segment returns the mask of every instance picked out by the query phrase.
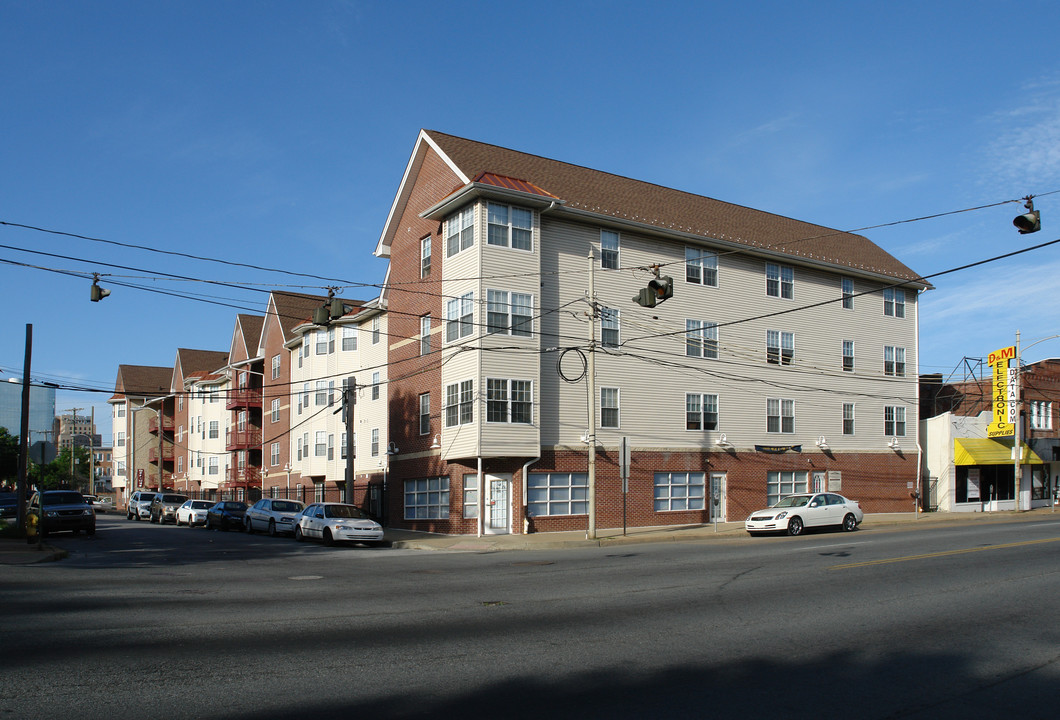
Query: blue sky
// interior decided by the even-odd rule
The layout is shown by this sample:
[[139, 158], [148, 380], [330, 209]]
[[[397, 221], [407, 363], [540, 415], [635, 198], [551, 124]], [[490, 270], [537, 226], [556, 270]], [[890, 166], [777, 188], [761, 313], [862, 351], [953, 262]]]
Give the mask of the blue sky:
[[[181, 2], [0, 0], [0, 221], [360, 283], [380, 283], [386, 264], [371, 256], [419, 129], [435, 129], [842, 229], [855, 230], [945, 213], [942, 217], [867, 230], [863, 233], [924, 276], [1060, 238], [1060, 167], [1060, 61], [1051, 29], [1060, 25], [1056, 2], [813, 2], [674, 3], [588, 2]], [[26, 324], [33, 324], [33, 377], [104, 392], [58, 392], [57, 410], [94, 405], [99, 419], [120, 363], [171, 366], [178, 347], [228, 350], [236, 312], [262, 312], [272, 286], [315, 292], [336, 283], [164, 255], [0, 224], [0, 259], [49, 269], [0, 264], [3, 313], [0, 377], [21, 374]], [[951, 375], [963, 361], [1013, 343], [1018, 328], [1025, 344], [1060, 333], [1060, 245], [934, 279], [936, 289], [922, 296], [920, 372]], [[1010, 224], [1028, 193], [1042, 214], [1043, 232], [1021, 237]], [[90, 280], [53, 271], [100, 272], [112, 296], [89, 303]], [[1060, 355], [1060, 339], [1030, 347], [1024, 360]], [[235, 284], [238, 288], [159, 279], [163, 273]], [[182, 297], [117, 286], [116, 281], [146, 286]], [[376, 291], [353, 287], [344, 294], [369, 299]], [[189, 300], [200, 295], [225, 305]]]

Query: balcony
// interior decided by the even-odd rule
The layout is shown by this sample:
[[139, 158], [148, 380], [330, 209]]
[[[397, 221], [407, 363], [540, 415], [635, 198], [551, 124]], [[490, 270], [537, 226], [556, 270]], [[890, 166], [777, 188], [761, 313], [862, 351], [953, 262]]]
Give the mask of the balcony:
[[229, 468], [227, 471], [225, 487], [231, 487], [258, 485], [261, 481], [261, 468], [254, 466], [248, 466], [241, 468]]
[[231, 390], [226, 406], [228, 410], [243, 408], [262, 408], [262, 390], [259, 388], [242, 387]]
[[[163, 416], [162, 421], [162, 430], [165, 432], [172, 432], [175, 426], [174, 419], [175, 418]], [[157, 435], [159, 431], [159, 418], [156, 416], [148, 419], [148, 429], [151, 434]]]
[[226, 450], [231, 451], [247, 449], [261, 449], [262, 431], [260, 428], [250, 428], [250, 429], [239, 431], [228, 431], [226, 434]]
[[[162, 455], [163, 462], [172, 462], [174, 457], [174, 449], [172, 445], [163, 445], [161, 453]], [[156, 446], [148, 448], [148, 461], [152, 464], [157, 464], [159, 456], [159, 448]]]

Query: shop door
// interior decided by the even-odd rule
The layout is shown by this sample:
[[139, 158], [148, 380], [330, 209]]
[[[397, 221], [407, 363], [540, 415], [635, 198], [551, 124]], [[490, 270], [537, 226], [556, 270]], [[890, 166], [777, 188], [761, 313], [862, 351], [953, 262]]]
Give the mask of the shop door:
[[486, 519], [484, 534], [508, 534], [510, 530], [510, 490], [512, 478], [510, 474], [498, 475], [486, 474], [485, 481], [487, 490]]

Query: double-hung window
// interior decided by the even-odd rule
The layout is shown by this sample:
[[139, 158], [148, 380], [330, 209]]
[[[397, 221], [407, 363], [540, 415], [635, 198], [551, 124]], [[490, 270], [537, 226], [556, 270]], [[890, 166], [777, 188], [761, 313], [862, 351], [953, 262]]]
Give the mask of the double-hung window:
[[842, 343], [842, 370], [848, 372], [853, 372], [855, 368], [854, 357], [854, 341], [850, 340], [844, 340]]
[[771, 330], [767, 330], [767, 363], [774, 364], [789, 365], [793, 363], [794, 345], [794, 335], [790, 332]]
[[381, 376], [379, 371], [372, 372], [371, 380], [372, 384], [371, 391], [371, 400], [378, 400], [380, 396], [380, 388]]
[[794, 271], [792, 267], [769, 263], [766, 263], [766, 292], [767, 296], [788, 299], [793, 299], [794, 295], [793, 287], [794, 277]]
[[473, 317], [474, 293], [469, 292], [457, 298], [449, 299], [446, 304], [446, 341], [450, 342], [472, 335]]
[[371, 341], [373, 345], [380, 343], [381, 333], [381, 320], [379, 316], [377, 316], [372, 319], [372, 327], [371, 332], [372, 334]]
[[281, 398], [274, 398], [271, 402], [271, 406], [270, 419], [272, 423], [279, 422], [280, 416]]
[[794, 400], [789, 399], [771, 398], [767, 398], [767, 432], [772, 433], [793, 433], [795, 416], [794, 413]]
[[473, 422], [473, 380], [467, 380], [459, 383], [454, 383], [446, 386], [445, 411], [445, 427], [452, 427]]
[[843, 435], [855, 435], [855, 403], [844, 403], [842, 407], [842, 419]]
[[719, 425], [718, 396], [713, 394], [686, 393], [686, 430], [717, 430]]
[[1031, 413], [1031, 417], [1030, 421], [1032, 429], [1052, 429], [1052, 402], [1046, 401], [1031, 401], [1030, 405]]
[[421, 278], [429, 277], [431, 266], [431, 236], [428, 235], [421, 240]]
[[884, 346], [884, 374], [888, 376], [900, 377], [904, 377], [906, 365], [905, 361], [906, 357], [904, 347]]
[[315, 333], [315, 355], [322, 355], [327, 354], [328, 342], [327, 333], [323, 330], [317, 330]]
[[618, 428], [620, 425], [620, 397], [619, 388], [609, 387], [605, 387], [600, 389], [600, 406], [601, 410], [600, 419], [600, 426], [603, 428]]
[[903, 406], [885, 406], [885, 424], [884, 435], [894, 437], [904, 437], [906, 434], [906, 408]]
[[270, 446], [270, 464], [274, 467], [279, 465], [280, 451], [280, 442], [273, 442]]
[[527, 380], [501, 379], [487, 378], [487, 422], [513, 423], [528, 424], [532, 423], [532, 382]]
[[419, 343], [420, 351], [420, 355], [428, 355], [431, 351], [430, 343], [431, 327], [431, 319], [430, 315], [425, 315], [420, 317], [420, 339]]
[[451, 257], [463, 250], [472, 246], [474, 241], [474, 207], [470, 206], [450, 217], [447, 221], [447, 234], [446, 253], [447, 257]]
[[532, 336], [533, 297], [529, 294], [494, 290], [487, 290], [487, 330], [492, 333], [510, 334], [514, 336]]
[[494, 203], [488, 203], [487, 218], [488, 225], [487, 244], [524, 250], [532, 250], [532, 212], [528, 209]]
[[281, 368], [281, 356], [278, 354], [272, 357], [271, 366], [271, 376], [274, 380], [280, 378]]
[[354, 326], [343, 326], [342, 331], [341, 347], [343, 351], [353, 351], [357, 350], [357, 337], [358, 329]]
[[691, 357], [718, 358], [718, 335], [717, 324], [701, 320], [686, 319], [686, 355]]
[[419, 394], [419, 435], [426, 435], [430, 433], [430, 392]]
[[328, 403], [328, 386], [327, 381], [323, 380], [316, 381], [315, 396], [315, 406], [326, 406]]
[[884, 315], [899, 318], [905, 318], [905, 309], [906, 295], [904, 289], [894, 288], [886, 288], [883, 290], [884, 304]]
[[686, 274], [686, 282], [714, 287], [718, 287], [718, 270], [717, 253], [698, 248], [686, 247], [685, 252]]
[[853, 280], [850, 278], [842, 278], [841, 282], [842, 302], [842, 309], [853, 309], [854, 289]]
[[601, 343], [603, 347], [618, 347], [620, 343], [620, 335], [619, 310], [611, 308], [600, 308], [601, 330]]
[[213, 420], [209, 422], [209, 426], [208, 435], [210, 439], [215, 439], [219, 438], [219, 421]]
[[314, 456], [317, 457], [322, 457], [326, 456], [327, 446], [327, 435], [326, 431], [315, 431]]
[[601, 268], [606, 269], [618, 269], [620, 266], [619, 253], [619, 244], [620, 238], [619, 233], [607, 230], [600, 230], [601, 259]]

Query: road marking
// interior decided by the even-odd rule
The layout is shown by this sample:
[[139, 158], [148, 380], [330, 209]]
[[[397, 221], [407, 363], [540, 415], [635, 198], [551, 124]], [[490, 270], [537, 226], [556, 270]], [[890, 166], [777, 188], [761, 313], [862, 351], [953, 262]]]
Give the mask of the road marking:
[[1037, 540], [1024, 541], [981, 547], [947, 551], [869, 561], [832, 566], [829, 570], [847, 569], [925, 559], [992, 550], [1002, 549], [1060, 541], [1060, 537]]

